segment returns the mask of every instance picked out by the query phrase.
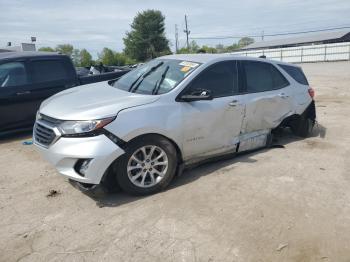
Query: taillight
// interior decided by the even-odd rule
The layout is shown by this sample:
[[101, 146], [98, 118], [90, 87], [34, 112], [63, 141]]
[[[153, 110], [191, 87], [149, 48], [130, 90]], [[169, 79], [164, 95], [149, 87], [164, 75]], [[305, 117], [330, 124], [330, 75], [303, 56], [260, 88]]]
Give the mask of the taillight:
[[308, 92], [311, 98], [314, 98], [315, 94], [315, 93], [314, 89], [310, 87], [308, 90]]

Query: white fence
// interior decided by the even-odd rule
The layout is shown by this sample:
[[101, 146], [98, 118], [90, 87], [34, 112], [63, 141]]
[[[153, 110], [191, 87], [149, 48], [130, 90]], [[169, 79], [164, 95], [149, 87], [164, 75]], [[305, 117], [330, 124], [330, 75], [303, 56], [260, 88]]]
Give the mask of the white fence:
[[350, 42], [345, 42], [341, 43], [329, 44], [315, 45], [311, 45], [299, 47], [295, 47], [272, 49], [266, 49], [246, 51], [242, 51], [231, 53], [234, 54], [254, 57], [258, 57], [264, 55], [269, 59], [277, 60], [282, 61], [293, 63], [313, 62], [328, 61], [333, 61], [350, 60]]

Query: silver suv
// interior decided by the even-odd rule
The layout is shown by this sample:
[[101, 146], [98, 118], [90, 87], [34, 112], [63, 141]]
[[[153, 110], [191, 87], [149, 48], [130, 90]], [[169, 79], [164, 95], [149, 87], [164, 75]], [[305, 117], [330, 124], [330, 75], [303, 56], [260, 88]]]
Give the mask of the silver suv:
[[219, 55], [199, 54], [197, 55], [174, 55], [157, 58], [130, 72], [114, 82], [103, 82], [74, 88], [57, 94], [43, 102], [37, 115], [33, 136], [35, 144], [45, 158], [55, 166], [59, 173], [87, 188], [100, 184], [112, 188], [118, 185], [125, 191], [132, 194], [148, 194], [157, 192], [168, 186], [177, 171], [187, 166], [209, 158], [232, 153], [237, 153], [267, 146], [271, 140], [271, 131], [278, 127], [290, 127], [297, 136], [307, 136], [312, 129], [316, 118], [313, 93], [301, 69], [294, 65], [262, 59], [249, 58], [223, 54]]

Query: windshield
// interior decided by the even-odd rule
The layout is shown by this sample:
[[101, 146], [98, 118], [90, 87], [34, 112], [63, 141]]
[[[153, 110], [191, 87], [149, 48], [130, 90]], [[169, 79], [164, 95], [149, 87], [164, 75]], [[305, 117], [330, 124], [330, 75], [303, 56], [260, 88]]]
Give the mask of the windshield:
[[113, 84], [114, 87], [125, 91], [143, 94], [151, 94], [149, 95], [163, 94], [168, 92], [171, 90], [192, 72], [201, 64], [192, 62], [180, 60], [155, 59], [137, 68], [123, 76], [118, 81]]

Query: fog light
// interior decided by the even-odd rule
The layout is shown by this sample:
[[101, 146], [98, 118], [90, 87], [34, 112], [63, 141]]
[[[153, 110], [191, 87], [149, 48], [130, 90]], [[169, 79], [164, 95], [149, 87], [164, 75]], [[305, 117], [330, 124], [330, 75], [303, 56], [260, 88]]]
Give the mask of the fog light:
[[84, 177], [86, 173], [88, 168], [89, 168], [89, 165], [92, 159], [81, 159], [79, 160], [78, 160], [75, 166], [75, 168], [76, 172], [80, 174], [80, 175]]

